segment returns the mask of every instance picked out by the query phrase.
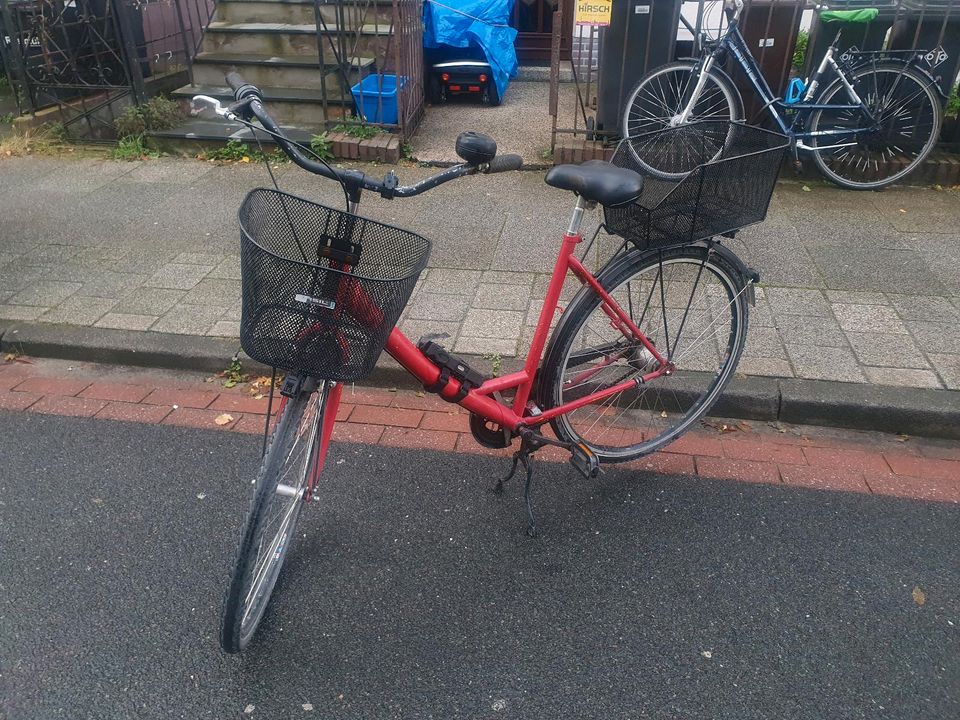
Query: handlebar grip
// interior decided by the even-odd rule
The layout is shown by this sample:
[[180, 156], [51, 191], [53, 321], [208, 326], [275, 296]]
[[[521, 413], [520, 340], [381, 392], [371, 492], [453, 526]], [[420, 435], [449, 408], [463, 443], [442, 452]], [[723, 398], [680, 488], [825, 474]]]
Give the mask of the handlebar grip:
[[235, 100], [239, 102], [252, 95], [262, 100], [262, 96], [259, 89], [255, 86], [246, 82], [237, 71], [232, 71], [226, 74], [225, 79], [227, 84], [234, 92]]
[[499, 155], [490, 161], [486, 174], [514, 171], [520, 169], [523, 163], [523, 158], [515, 154], [510, 154], [506, 155]]

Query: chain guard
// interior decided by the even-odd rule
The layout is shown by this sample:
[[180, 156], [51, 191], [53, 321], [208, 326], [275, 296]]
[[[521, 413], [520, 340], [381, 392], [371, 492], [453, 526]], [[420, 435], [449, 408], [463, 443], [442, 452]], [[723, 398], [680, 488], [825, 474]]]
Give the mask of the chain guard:
[[509, 431], [502, 426], [491, 421], [485, 420], [478, 415], [470, 413], [469, 425], [472, 435], [479, 444], [485, 447], [493, 449], [502, 449], [510, 446], [512, 438]]

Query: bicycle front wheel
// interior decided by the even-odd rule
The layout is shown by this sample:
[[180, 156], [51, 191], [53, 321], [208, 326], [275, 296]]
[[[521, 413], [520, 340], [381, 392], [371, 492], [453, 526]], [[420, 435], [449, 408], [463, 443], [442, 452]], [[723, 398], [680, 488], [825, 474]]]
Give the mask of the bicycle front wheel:
[[253, 500], [247, 515], [231, 578], [224, 602], [220, 635], [221, 645], [226, 652], [235, 653], [244, 649], [252, 638], [265, 612], [285, 558], [294, 537], [294, 530], [305, 499], [309, 477], [317, 463], [319, 439], [331, 384], [324, 382], [316, 392], [306, 391], [286, 402], [275, 427], [258, 475], [253, 484]]
[[[865, 127], [869, 122], [860, 109], [839, 111], [818, 110], [811, 116], [809, 128], [812, 133], [860, 130], [859, 132], [839, 135], [814, 135], [811, 139], [813, 158], [820, 171], [835, 184], [848, 189], [864, 190], [877, 189], [898, 181], [914, 170], [932, 151], [940, 132], [941, 110], [934, 86], [922, 74], [901, 64], [887, 63], [862, 68], [852, 73], [851, 82], [877, 122], [871, 127]], [[817, 104], [843, 104], [847, 102], [845, 87], [839, 79], [825, 89]]]
[[[603, 286], [664, 357], [676, 365], [675, 371], [557, 417], [552, 423], [555, 433], [565, 441], [585, 444], [604, 461], [628, 461], [653, 452], [672, 442], [708, 411], [732, 377], [744, 346], [748, 323], [747, 282], [729, 258], [705, 246], [685, 246], [628, 255], [599, 277]], [[652, 372], [658, 365], [653, 355], [638, 341], [623, 334], [596, 293], [584, 287], [564, 312], [543, 366], [540, 400], [543, 409], [553, 408]]]
[[[693, 72], [697, 64], [692, 61], [677, 61], [654, 69], [640, 80], [630, 93], [624, 107], [621, 130], [624, 139], [671, 127], [671, 122], [681, 111], [690, 98], [698, 79]], [[743, 118], [742, 100], [736, 88], [726, 76], [712, 70], [707, 77], [703, 90], [688, 121], [709, 120], [737, 121]]]

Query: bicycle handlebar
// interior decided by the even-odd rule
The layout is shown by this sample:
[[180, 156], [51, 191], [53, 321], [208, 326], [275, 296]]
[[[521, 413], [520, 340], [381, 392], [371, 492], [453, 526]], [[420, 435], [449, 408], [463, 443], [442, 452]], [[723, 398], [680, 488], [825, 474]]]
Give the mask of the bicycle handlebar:
[[391, 170], [381, 181], [358, 170], [339, 170], [319, 161], [307, 157], [299, 148], [286, 137], [264, 107], [262, 94], [257, 87], [244, 81], [238, 72], [232, 71], [225, 76], [227, 84], [234, 92], [236, 103], [228, 109], [229, 114], [242, 116], [247, 112], [258, 119], [292, 161], [307, 172], [338, 181], [348, 189], [348, 193], [358, 198], [360, 189], [378, 192], [383, 198], [406, 197], [417, 195], [453, 179], [477, 173], [496, 173], [517, 170], [522, 166], [522, 158], [517, 155], [495, 156], [489, 163], [472, 165], [467, 163], [456, 165], [410, 186], [399, 186], [397, 176]]

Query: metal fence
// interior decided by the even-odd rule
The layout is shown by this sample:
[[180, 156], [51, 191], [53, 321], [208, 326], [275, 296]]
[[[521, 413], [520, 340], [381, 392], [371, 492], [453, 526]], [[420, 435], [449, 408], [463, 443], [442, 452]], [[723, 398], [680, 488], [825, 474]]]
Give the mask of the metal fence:
[[[611, 143], [619, 137], [619, 119], [626, 96], [644, 74], [662, 64], [695, 54], [695, 37], [702, 30], [715, 39], [726, 26], [722, 2], [701, 0], [694, 2], [648, 0], [649, 4], [614, 0], [611, 27], [573, 27], [571, 60], [561, 62], [558, 50], [563, 25], [558, 12], [554, 17], [550, 104], [554, 150], [559, 138], [567, 137]], [[960, 65], [960, 0], [832, 0], [830, 9], [879, 8], [878, 18], [867, 25], [844, 25], [838, 44], [841, 49], [915, 51], [935, 51], [929, 62], [945, 97], [955, 90]], [[782, 96], [792, 77], [807, 77], [837, 34], [837, 26], [819, 22], [813, 3], [806, 0], [747, 0], [740, 21], [740, 29], [774, 93]], [[764, 123], [767, 112], [732, 60], [726, 68], [740, 89], [748, 121]], [[960, 143], [960, 123], [948, 115], [941, 137], [943, 142]], [[561, 79], [570, 70], [573, 89], [563, 89]]]
[[186, 74], [204, 28], [212, 15], [215, 3], [208, 0], [0, 0], [0, 18], [9, 41], [4, 44], [4, 61], [23, 112], [33, 112], [52, 105], [59, 106], [66, 123], [84, 119], [91, 126], [109, 127], [112, 123], [113, 103], [125, 97], [138, 104], [148, 97], [148, 84], [176, 73]]

